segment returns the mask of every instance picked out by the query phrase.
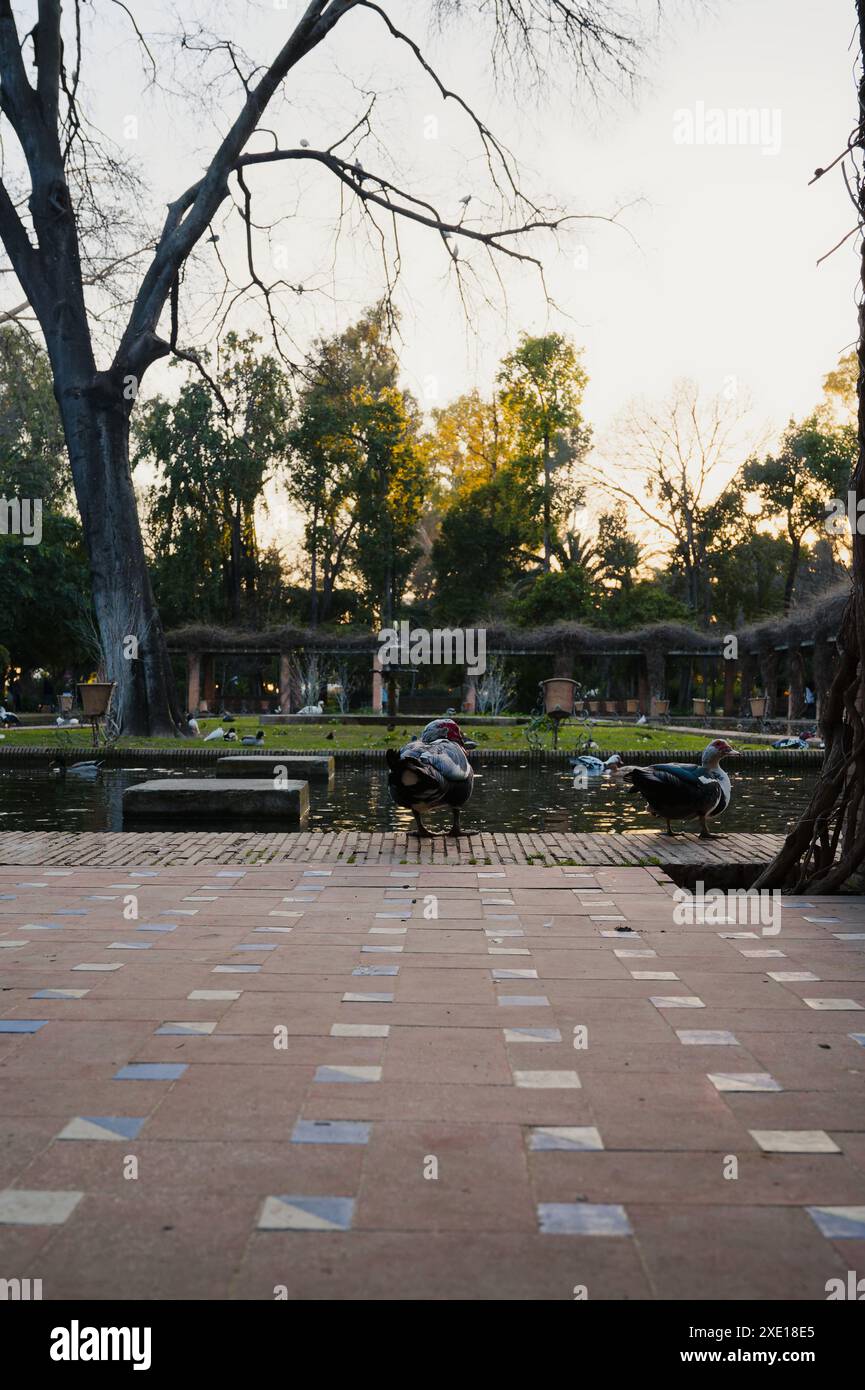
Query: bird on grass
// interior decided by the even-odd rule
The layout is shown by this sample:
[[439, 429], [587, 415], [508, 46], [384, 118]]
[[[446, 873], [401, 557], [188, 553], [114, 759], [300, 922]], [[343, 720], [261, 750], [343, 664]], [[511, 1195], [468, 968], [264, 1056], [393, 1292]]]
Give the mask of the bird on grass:
[[254, 736], [243, 736], [241, 741], [244, 746], [254, 746], [259, 747], [263, 745], [265, 736], [264, 731], [260, 729]]
[[698, 819], [700, 823], [700, 838], [711, 838], [706, 821], [721, 815], [728, 808], [732, 792], [730, 778], [720, 764], [722, 758], [738, 754], [723, 738], [712, 740], [703, 751], [700, 763], [692, 765], [658, 764], [647, 767], [626, 767], [622, 774], [644, 797], [653, 813], [667, 821], [667, 835], [675, 835], [670, 824], [673, 819]]
[[420, 734], [400, 750], [386, 749], [386, 757], [389, 768], [388, 784], [390, 795], [396, 804], [411, 810], [416, 822], [418, 838], [434, 838], [423, 824], [422, 813], [444, 805], [452, 809], [452, 825], [448, 835], [460, 837], [460, 811], [472, 795], [474, 774], [465, 751], [476, 746], [473, 741], [464, 739], [456, 720], [447, 718], [431, 721]]

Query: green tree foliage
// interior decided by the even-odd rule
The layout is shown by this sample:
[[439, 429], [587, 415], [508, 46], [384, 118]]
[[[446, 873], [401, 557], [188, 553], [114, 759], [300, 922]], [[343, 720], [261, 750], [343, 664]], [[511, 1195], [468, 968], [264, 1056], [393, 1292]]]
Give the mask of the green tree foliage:
[[0, 495], [40, 498], [45, 509], [58, 512], [68, 503], [71, 493], [71, 480], [61, 423], [54, 396], [51, 371], [47, 355], [29, 336], [12, 326], [0, 327]]
[[585, 452], [590, 436], [581, 413], [583, 391], [588, 379], [576, 348], [563, 334], [555, 333], [537, 337], [522, 334], [516, 349], [503, 359], [498, 375], [500, 402], [514, 432], [515, 453], [510, 465], [523, 473], [527, 506], [540, 511], [543, 529], [544, 571], [550, 571], [556, 526], [571, 510], [582, 493], [571, 466]]
[[432, 477], [428, 449], [421, 435], [419, 410], [412, 396], [398, 387], [398, 361], [388, 338], [389, 321], [383, 304], [375, 306], [345, 333], [319, 342], [306, 363], [305, 378], [290, 436], [292, 464], [287, 484], [288, 495], [305, 517], [304, 545], [309, 560], [311, 621], [329, 621], [336, 587], [350, 577], [359, 591], [366, 620], [390, 623], [402, 601], [418, 551], [418, 528]]
[[743, 470], [744, 485], [759, 496], [765, 518], [781, 519], [789, 545], [783, 595], [784, 612], [788, 611], [792, 603], [804, 538], [811, 532], [825, 531], [826, 514], [831, 499], [845, 497], [856, 455], [856, 433], [853, 424], [833, 424], [824, 413], [817, 411], [800, 423], [791, 421], [776, 453], [761, 460], [750, 459]]
[[167, 625], [188, 621], [261, 622], [264, 618], [260, 601], [262, 561], [256, 534], [256, 512], [262, 506], [265, 484], [283, 467], [288, 448], [289, 382], [277, 357], [257, 352], [258, 338], [253, 334], [242, 337], [232, 333], [225, 338], [215, 372], [216, 391], [198, 373], [187, 378], [175, 401], [158, 396], [142, 407], [136, 427], [136, 464], [146, 461], [156, 467], [156, 478], [149, 490], [147, 515], [155, 590]]
[[38, 500], [42, 504], [41, 539], [39, 545], [24, 544], [20, 536], [0, 534], [0, 644], [7, 650], [8, 664], [26, 670], [41, 667], [57, 673], [86, 659], [81, 620], [89, 600], [89, 575], [80, 523], [70, 510], [71, 480], [47, 354], [14, 326], [0, 327], [0, 498]]
[[565, 570], [540, 573], [534, 580], [525, 595], [514, 602], [512, 607], [513, 615], [520, 624], [540, 626], [562, 620], [569, 621], [578, 621], [588, 616], [591, 611], [593, 589], [590, 577], [581, 566], [572, 566]]
[[433, 546], [433, 564], [437, 580], [435, 612], [445, 620], [456, 623], [467, 623], [480, 616], [493, 617], [504, 602], [503, 594], [524, 571], [527, 560], [540, 538], [538, 523], [522, 506], [522, 493], [514, 476], [505, 469], [493, 480], [460, 496], [443, 516], [439, 535]]

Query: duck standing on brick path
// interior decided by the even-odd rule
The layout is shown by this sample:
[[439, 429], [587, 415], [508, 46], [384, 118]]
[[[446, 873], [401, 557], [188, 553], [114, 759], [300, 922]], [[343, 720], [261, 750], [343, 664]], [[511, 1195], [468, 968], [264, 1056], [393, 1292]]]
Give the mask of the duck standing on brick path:
[[465, 751], [476, 746], [471, 740], [465, 740], [457, 722], [452, 719], [438, 719], [428, 724], [418, 737], [413, 739], [399, 751], [388, 749], [385, 753], [389, 768], [388, 785], [390, 795], [396, 804], [411, 810], [415, 819], [418, 838], [433, 838], [423, 824], [421, 813], [444, 805], [451, 806], [453, 817], [450, 835], [460, 836], [460, 811], [472, 795], [474, 774]]
[[737, 754], [730, 744], [721, 738], [713, 740], [704, 750], [699, 765], [658, 764], [648, 767], [630, 767], [623, 769], [623, 778], [631, 783], [645, 798], [654, 813], [667, 821], [667, 834], [674, 835], [670, 822], [674, 819], [698, 819], [701, 825], [700, 838], [711, 838], [706, 821], [720, 815], [728, 808], [732, 793], [730, 779], [720, 764], [722, 757]]

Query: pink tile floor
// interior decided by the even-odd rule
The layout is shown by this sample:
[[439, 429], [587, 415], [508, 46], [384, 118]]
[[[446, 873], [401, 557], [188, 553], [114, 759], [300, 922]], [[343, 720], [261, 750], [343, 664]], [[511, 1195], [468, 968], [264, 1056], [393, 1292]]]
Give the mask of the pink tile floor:
[[321, 861], [242, 869], [202, 864], [178, 868], [0, 867], [0, 1278], [42, 1278], [45, 1299], [572, 1299], [583, 1288], [590, 1299], [824, 1299], [826, 1280], [865, 1270], [865, 902], [860, 899], [785, 902], [778, 935], [742, 923], [677, 925], [671, 885], [652, 869], [382, 864], [320, 867]]

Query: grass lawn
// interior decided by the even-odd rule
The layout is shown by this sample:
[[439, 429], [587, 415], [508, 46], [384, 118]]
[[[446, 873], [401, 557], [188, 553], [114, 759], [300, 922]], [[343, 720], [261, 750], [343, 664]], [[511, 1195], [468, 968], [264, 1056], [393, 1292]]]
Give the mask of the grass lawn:
[[[321, 724], [265, 726], [264, 747], [275, 751], [323, 749], [363, 750], [401, 746], [409, 740], [412, 730], [406, 726], [398, 726], [392, 733], [384, 726]], [[701, 750], [709, 740], [705, 733], [685, 734], [654, 728], [629, 725], [593, 725], [591, 732], [599, 752], [632, 751]], [[38, 746], [79, 747], [90, 742], [90, 728], [83, 726], [77, 729], [6, 729], [0, 747]], [[467, 719], [461, 725], [464, 735], [475, 740], [481, 748], [530, 751], [524, 727], [485, 727]], [[202, 747], [202, 739], [124, 738], [117, 743], [119, 748], [154, 747], [180, 748], [187, 744], [190, 748]], [[559, 748], [563, 750], [575, 749], [586, 734], [585, 726], [578, 723], [564, 726], [560, 733]], [[241, 717], [230, 726], [239, 736], [258, 733], [258, 716]], [[218, 727], [220, 720], [200, 718], [199, 725], [203, 735]], [[770, 748], [770, 741], [750, 739], [742, 745], [749, 749]], [[735, 746], [735, 734], [730, 734], [730, 742]], [[223, 747], [220, 740], [211, 746]]]

